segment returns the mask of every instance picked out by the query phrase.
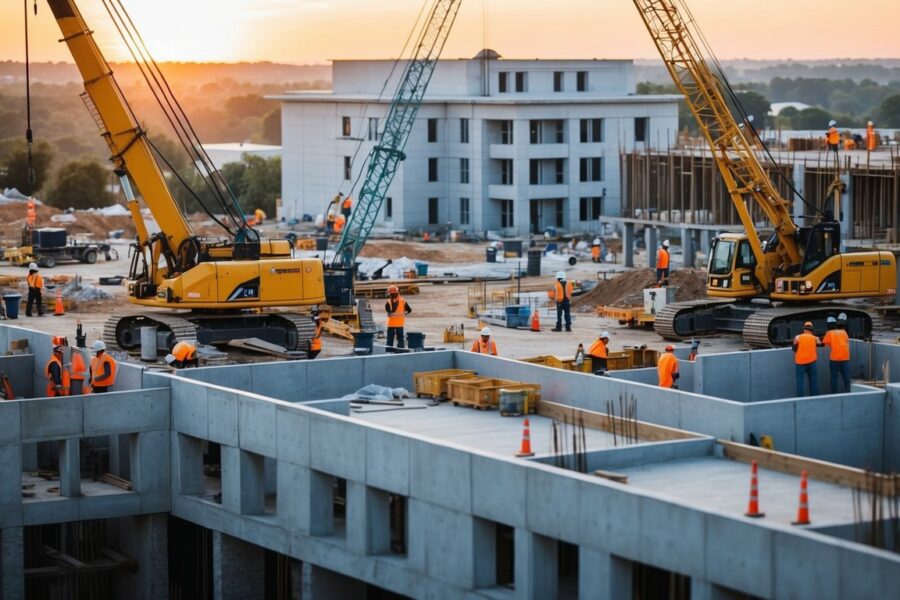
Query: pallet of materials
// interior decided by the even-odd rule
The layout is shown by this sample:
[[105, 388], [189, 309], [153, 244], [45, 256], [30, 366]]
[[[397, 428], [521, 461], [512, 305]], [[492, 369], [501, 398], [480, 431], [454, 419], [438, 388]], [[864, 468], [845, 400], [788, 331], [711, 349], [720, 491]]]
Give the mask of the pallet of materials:
[[523, 390], [528, 392], [528, 405], [534, 407], [540, 399], [540, 385], [496, 378], [474, 377], [463, 379], [450, 379], [447, 383], [447, 396], [455, 406], [463, 405], [473, 407], [480, 410], [496, 408], [499, 404], [499, 394], [501, 389], [517, 391]]
[[652, 328], [655, 321], [655, 314], [644, 313], [644, 307], [640, 306], [623, 307], [605, 306], [597, 306], [597, 312], [599, 316], [616, 320], [620, 325], [624, 325], [630, 328], [642, 327], [645, 328]]
[[476, 375], [475, 371], [456, 369], [444, 369], [424, 372], [416, 372], [413, 374], [414, 384], [414, 388], [416, 395], [437, 398], [447, 398], [447, 382], [452, 379], [464, 379], [468, 377], [473, 377]]
[[419, 294], [419, 285], [400, 280], [380, 280], [378, 281], [359, 281], [354, 284], [354, 292], [357, 297], [368, 298], [387, 298], [387, 289], [393, 285], [398, 288], [400, 294], [406, 296]]

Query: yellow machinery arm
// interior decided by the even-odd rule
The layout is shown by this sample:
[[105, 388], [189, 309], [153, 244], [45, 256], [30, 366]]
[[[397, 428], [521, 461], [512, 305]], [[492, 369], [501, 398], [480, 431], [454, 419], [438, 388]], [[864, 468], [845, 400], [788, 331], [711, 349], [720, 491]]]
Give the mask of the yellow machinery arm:
[[[685, 97], [688, 105], [708, 142], [748, 237], [757, 263], [756, 274], [759, 281], [767, 288], [771, 288], [774, 280], [773, 267], [780, 265], [796, 265], [802, 261], [796, 234], [797, 228], [791, 217], [789, 202], [782, 198], [766, 174], [753, 151], [753, 146], [735, 120], [725, 101], [718, 78], [712, 73], [692, 33], [673, 0], [633, 0], [676, 86]], [[753, 201], [762, 209], [775, 228], [779, 243], [775, 253], [778, 261], [767, 260], [748, 207], [748, 201]]]

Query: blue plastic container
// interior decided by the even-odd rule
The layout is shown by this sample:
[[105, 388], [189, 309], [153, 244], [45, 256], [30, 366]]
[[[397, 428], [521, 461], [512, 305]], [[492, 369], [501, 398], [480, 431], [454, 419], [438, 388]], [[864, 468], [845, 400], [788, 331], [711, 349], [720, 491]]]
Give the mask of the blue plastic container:
[[417, 332], [407, 332], [406, 335], [408, 348], [412, 350], [420, 349], [424, 349], [424, 342], [426, 335], [425, 333]]
[[522, 322], [520, 314], [521, 309], [528, 308], [517, 305], [506, 307], [505, 311], [506, 313], [506, 321], [507, 327], [515, 328], [521, 326]]
[[422, 277], [427, 276], [428, 272], [428, 264], [421, 262], [417, 262], [415, 263], [417, 274], [417, 276]]
[[8, 319], [18, 319], [19, 307], [22, 296], [17, 293], [3, 294], [3, 299], [5, 304], [6, 314]]
[[373, 353], [374, 336], [374, 332], [359, 332], [354, 334], [354, 350], [365, 350], [367, 355]]

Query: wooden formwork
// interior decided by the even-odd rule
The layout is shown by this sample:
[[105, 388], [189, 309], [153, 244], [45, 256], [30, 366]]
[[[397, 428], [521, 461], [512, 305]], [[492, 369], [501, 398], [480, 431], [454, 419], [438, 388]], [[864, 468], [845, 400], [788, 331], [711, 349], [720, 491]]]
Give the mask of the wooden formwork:
[[465, 379], [476, 375], [475, 371], [456, 369], [446, 369], [422, 372], [415, 372], [413, 375], [415, 393], [420, 396], [440, 397], [441, 398], [447, 397], [447, 382], [452, 379]]

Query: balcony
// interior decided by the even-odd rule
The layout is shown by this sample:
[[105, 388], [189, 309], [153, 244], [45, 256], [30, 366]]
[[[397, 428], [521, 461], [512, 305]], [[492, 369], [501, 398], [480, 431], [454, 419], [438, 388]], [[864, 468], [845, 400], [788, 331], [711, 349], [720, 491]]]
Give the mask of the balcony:
[[490, 184], [488, 191], [489, 197], [493, 199], [508, 200], [515, 200], [515, 185]]
[[527, 190], [528, 198], [531, 199], [548, 199], [565, 198], [569, 196], [569, 186], [566, 184], [551, 184], [547, 185], [529, 185]]
[[554, 144], [529, 144], [527, 148], [527, 157], [530, 159], [564, 159], [569, 157], [569, 145], [564, 143]]
[[516, 146], [512, 144], [504, 144], [494, 143], [489, 145], [489, 159], [511, 159], [515, 158]]

